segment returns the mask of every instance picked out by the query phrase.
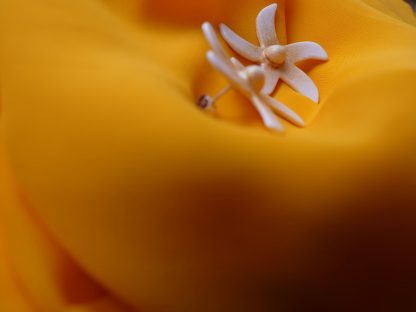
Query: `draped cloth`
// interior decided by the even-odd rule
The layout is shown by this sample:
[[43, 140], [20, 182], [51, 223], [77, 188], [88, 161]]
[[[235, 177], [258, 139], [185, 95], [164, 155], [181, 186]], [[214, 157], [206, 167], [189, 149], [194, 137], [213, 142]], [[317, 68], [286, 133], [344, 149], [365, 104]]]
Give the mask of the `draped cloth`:
[[159, 311], [163, 312], [262, 311], [410, 311], [415, 304], [416, 274], [414, 266], [416, 163], [416, 19], [408, 4], [398, 0], [302, 0], [280, 1], [276, 24], [281, 42], [315, 41], [323, 46], [331, 58], [327, 63], [299, 63], [320, 89], [321, 101], [316, 105], [281, 83], [273, 96], [298, 112], [308, 123], [303, 130], [286, 123], [286, 135], [268, 133], [252, 105], [233, 91], [218, 102], [216, 115], [200, 112], [194, 101], [201, 93], [214, 93], [226, 85], [225, 79], [206, 64], [205, 53], [208, 47], [199, 28], [202, 21], [223, 22], [245, 38], [256, 44], [255, 15], [270, 2], [247, 0], [122, 0], [37, 0], [0, 0], [0, 311], [43, 311]]

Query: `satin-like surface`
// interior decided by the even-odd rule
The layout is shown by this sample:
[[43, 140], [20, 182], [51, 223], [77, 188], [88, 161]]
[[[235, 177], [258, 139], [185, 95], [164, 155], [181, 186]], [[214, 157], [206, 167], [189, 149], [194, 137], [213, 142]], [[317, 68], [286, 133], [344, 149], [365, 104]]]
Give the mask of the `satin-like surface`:
[[220, 100], [216, 117], [197, 110], [193, 101], [203, 92], [213, 93], [223, 87], [226, 81], [206, 63], [205, 52], [208, 48], [199, 27], [203, 21], [224, 22], [240, 34], [255, 43], [255, 17], [268, 1], [178, 0], [87, 0], [0, 0], [1, 147], [0, 154], [0, 311], [141, 311], [145, 312], [306, 311], [407, 311], [414, 303], [416, 273], [414, 266], [416, 163], [416, 19], [408, 5], [398, 0], [301, 0], [281, 1], [277, 23], [281, 42], [314, 41], [322, 45], [331, 57], [329, 63], [301, 63], [320, 89], [321, 102], [317, 105], [281, 84], [275, 96], [309, 122], [304, 130], [285, 123], [287, 134], [277, 136], [264, 129], [254, 108], [234, 92]]

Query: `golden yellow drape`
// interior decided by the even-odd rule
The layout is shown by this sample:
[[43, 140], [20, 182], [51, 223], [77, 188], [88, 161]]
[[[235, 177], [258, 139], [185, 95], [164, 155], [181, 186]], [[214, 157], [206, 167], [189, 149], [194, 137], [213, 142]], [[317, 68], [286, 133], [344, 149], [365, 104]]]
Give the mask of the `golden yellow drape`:
[[286, 135], [275, 135], [265, 131], [255, 111], [238, 95], [232, 93], [219, 102], [216, 117], [200, 112], [193, 103], [200, 93], [217, 91], [226, 81], [205, 62], [207, 46], [199, 28], [201, 21], [225, 22], [244, 37], [255, 41], [255, 15], [270, 2], [246, 0], [144, 0], [140, 1], [0, 0], [0, 125], [1, 129], [0, 172], [0, 311], [159, 311], [163, 312], [248, 311], [290, 311], [294, 303], [307, 305], [308, 293], [336, 302], [351, 302], [354, 312], [365, 306], [358, 293], [349, 294], [349, 287], [368, 287], [383, 295], [380, 284], [390, 285], [382, 299], [406, 304], [407, 297], [394, 293], [393, 281], [373, 279], [386, 271], [368, 273], [370, 277], [362, 283], [359, 263], [381, 263], [399, 276], [412, 274], [412, 254], [409, 239], [416, 236], [410, 220], [415, 217], [416, 161], [416, 19], [409, 6], [398, 0], [304, 0], [278, 1], [280, 6], [277, 24], [281, 40], [291, 42], [310, 40], [320, 43], [331, 55], [328, 64], [300, 64], [316, 83], [322, 96], [317, 106], [282, 84], [275, 96], [299, 112], [309, 123], [304, 130], [286, 124]]

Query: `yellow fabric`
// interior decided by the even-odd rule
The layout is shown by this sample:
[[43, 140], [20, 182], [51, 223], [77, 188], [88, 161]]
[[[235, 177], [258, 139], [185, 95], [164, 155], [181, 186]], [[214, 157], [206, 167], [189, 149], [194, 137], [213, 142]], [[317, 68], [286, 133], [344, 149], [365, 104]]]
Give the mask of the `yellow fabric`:
[[[265, 131], [255, 110], [239, 95], [231, 93], [218, 102], [218, 115], [212, 116], [198, 111], [193, 101], [203, 92], [216, 93], [226, 81], [205, 62], [207, 47], [199, 27], [202, 21], [225, 22], [241, 35], [255, 42], [255, 16], [269, 1], [238, 0], [144, 0], [140, 1], [0, 0], [1, 145], [1, 245], [0, 311], [164, 311], [169, 312], [242, 311], [285, 311], [287, 296], [281, 295], [285, 285], [319, 285], [311, 272], [323, 271], [336, 260], [312, 247], [320, 245], [334, 224], [343, 223], [341, 236], [356, 235], [356, 223], [371, 232], [382, 211], [386, 219], [404, 222], [415, 217], [416, 159], [416, 19], [409, 6], [398, 0], [302, 0], [280, 1], [278, 24], [281, 41], [294, 42], [308, 40], [320, 43], [330, 55], [329, 63], [301, 65], [317, 84], [322, 98], [318, 106], [281, 84], [275, 96], [295, 110], [310, 123], [304, 130], [286, 124], [286, 135], [275, 135]], [[388, 233], [398, 239], [415, 235], [414, 231]], [[404, 244], [399, 251], [406, 251], [412, 246]], [[320, 285], [327, 292], [332, 284]]]

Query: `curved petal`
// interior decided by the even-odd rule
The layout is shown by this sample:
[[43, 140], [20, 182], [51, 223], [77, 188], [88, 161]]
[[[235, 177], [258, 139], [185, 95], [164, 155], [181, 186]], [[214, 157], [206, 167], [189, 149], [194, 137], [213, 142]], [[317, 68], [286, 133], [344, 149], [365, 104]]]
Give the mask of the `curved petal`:
[[238, 73], [235, 67], [235, 65], [230, 59], [228, 55], [227, 55], [219, 41], [214, 29], [210, 23], [205, 23], [201, 26], [206, 38], [214, 51], [208, 51], [206, 56], [211, 65], [224, 75], [236, 89], [243, 92], [248, 94], [250, 88], [247, 83]]
[[227, 59], [223, 59], [216, 54], [212, 51], [207, 51], [207, 58], [211, 65], [224, 75], [230, 82], [232, 85], [245, 92], [248, 92], [249, 88], [245, 80], [241, 78], [239, 74], [236, 71], [233, 64]]
[[233, 50], [245, 58], [253, 62], [261, 62], [261, 56], [262, 50], [258, 47], [249, 42], [242, 38], [233, 31], [227, 26], [221, 23], [220, 27], [220, 31], [224, 39], [230, 46]]
[[236, 58], [234, 57], [230, 57], [232, 58], [230, 59], [236, 69], [240, 71], [245, 69], [245, 66]]
[[284, 104], [269, 96], [264, 96], [264, 101], [274, 109], [279, 115], [295, 125], [300, 127], [304, 127], [305, 123], [301, 117]]
[[219, 41], [215, 31], [213, 27], [210, 23], [206, 22], [202, 24], [202, 30], [205, 36], [213, 51], [220, 57], [224, 59], [228, 59], [228, 57], [224, 49]]
[[307, 75], [301, 70], [294, 65], [290, 63], [286, 63], [280, 68], [281, 79], [285, 81], [291, 88], [309, 98], [313, 101], [317, 103], [319, 102], [319, 92], [316, 86], [309, 76]]
[[287, 56], [287, 61], [294, 63], [309, 59], [313, 59], [327, 61], [328, 59], [328, 55], [326, 51], [318, 44], [313, 42], [307, 42], [301, 42], [290, 44], [286, 46]]
[[262, 48], [267, 46], [279, 44], [276, 32], [275, 18], [276, 16], [277, 4], [272, 4], [263, 9], [257, 16], [257, 35]]
[[265, 85], [262, 90], [262, 93], [269, 95], [270, 94], [274, 91], [276, 87], [280, 77], [280, 72], [279, 70], [272, 67], [267, 64], [263, 64], [263, 69], [265, 70], [266, 80]]
[[268, 128], [278, 132], [284, 132], [284, 128], [283, 126], [271, 109], [263, 103], [261, 99], [256, 96], [252, 97], [251, 101], [254, 106], [259, 113], [263, 121], [264, 125]]

